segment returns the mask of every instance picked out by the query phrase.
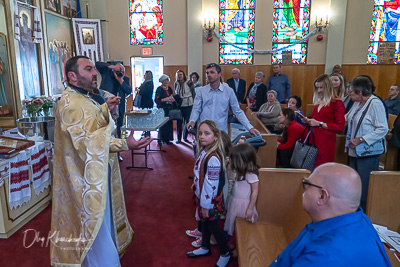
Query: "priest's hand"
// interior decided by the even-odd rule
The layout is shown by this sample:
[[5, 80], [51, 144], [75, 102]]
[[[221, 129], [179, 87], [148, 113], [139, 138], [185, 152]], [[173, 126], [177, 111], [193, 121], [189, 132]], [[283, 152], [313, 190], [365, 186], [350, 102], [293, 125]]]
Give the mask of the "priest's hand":
[[120, 101], [121, 97], [116, 96], [112, 96], [108, 98], [107, 98], [106, 102], [108, 106], [109, 110], [113, 110], [116, 106], [120, 104]]
[[135, 140], [133, 136], [134, 132], [134, 128], [131, 128], [131, 130], [130, 134], [126, 139], [128, 147], [131, 150], [137, 150], [145, 147], [150, 144], [153, 140], [151, 137], [146, 137], [139, 140]]

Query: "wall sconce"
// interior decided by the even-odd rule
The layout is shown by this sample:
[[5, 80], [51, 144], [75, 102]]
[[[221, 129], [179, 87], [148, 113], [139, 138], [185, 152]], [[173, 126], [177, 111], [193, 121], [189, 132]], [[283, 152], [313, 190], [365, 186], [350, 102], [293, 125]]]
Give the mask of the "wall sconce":
[[208, 23], [204, 17], [204, 22], [203, 26], [204, 32], [205, 36], [204, 34], [205, 39], [209, 42], [211, 42], [213, 38], [213, 31], [215, 30], [216, 26], [215, 21], [215, 17], [213, 20], [213, 24], [209, 18]]
[[318, 32], [323, 33], [325, 28], [329, 25], [328, 16], [327, 14], [325, 22], [321, 17], [319, 21], [317, 15], [316, 17], [315, 26], [318, 31]]
[[323, 37], [322, 32], [323, 34], [328, 25], [329, 24], [328, 20], [328, 16], [326, 16], [326, 20], [324, 21], [321, 16], [321, 18], [318, 22], [318, 18], [316, 15], [315, 27], [319, 33], [322, 33], [318, 35], [317, 36], [317, 41], [322, 41], [323, 39]]

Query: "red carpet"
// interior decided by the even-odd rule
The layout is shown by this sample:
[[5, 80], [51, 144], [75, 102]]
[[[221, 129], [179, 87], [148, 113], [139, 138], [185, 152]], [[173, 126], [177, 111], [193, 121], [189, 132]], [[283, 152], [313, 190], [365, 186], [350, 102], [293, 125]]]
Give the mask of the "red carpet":
[[[189, 145], [184, 143], [162, 147], [168, 152], [149, 152], [148, 165], [154, 168], [154, 170], [126, 169], [131, 163], [130, 151], [121, 153], [124, 159], [121, 165], [127, 211], [130, 223], [135, 232], [135, 239], [121, 260], [122, 266], [206, 266], [214, 266], [219, 256], [218, 246], [212, 246], [212, 255], [207, 257], [191, 259], [186, 256], [186, 252], [194, 249], [190, 243], [196, 239], [188, 237], [184, 232], [188, 229], [194, 229], [197, 225], [194, 217], [193, 192], [190, 188], [192, 181], [187, 178], [192, 173], [194, 161], [193, 152]], [[35, 242], [28, 249], [23, 247], [24, 231], [28, 230], [26, 236], [25, 245], [30, 245], [34, 239], [34, 232], [27, 229], [34, 229], [38, 232], [40, 237], [46, 237], [50, 229], [51, 208], [50, 206], [42, 212], [12, 236], [8, 239], [0, 239], [0, 266], [50, 266], [49, 247], [45, 247], [47, 243]], [[137, 155], [134, 160], [136, 165], [144, 164], [143, 156]], [[228, 266], [238, 266], [237, 260], [233, 260]], [[155, 147], [156, 142], [151, 145]]]

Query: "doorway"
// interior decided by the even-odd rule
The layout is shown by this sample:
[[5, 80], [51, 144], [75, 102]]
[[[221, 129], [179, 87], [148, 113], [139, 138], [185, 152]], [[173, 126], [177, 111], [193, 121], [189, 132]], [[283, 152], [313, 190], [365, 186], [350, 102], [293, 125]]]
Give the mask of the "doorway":
[[[161, 55], [160, 57], [155, 56], [153, 57], [131, 57], [130, 64], [131, 62], [132, 80], [132, 88], [139, 88], [142, 83], [143, 83], [144, 79], [144, 75], [146, 70], [150, 70], [153, 74], [154, 89], [152, 97], [154, 102], [156, 88], [162, 84], [159, 82], [159, 78], [163, 75], [164, 71], [164, 59]], [[134, 98], [137, 92], [133, 89]]]

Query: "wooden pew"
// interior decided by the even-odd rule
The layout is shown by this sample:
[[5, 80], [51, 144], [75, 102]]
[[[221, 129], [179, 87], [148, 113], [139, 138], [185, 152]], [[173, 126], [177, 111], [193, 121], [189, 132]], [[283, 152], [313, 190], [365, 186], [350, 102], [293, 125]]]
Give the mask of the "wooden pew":
[[334, 161], [340, 163], [347, 165], [348, 165], [348, 153], [344, 152], [345, 151], [346, 135], [344, 134], [336, 134], [336, 142], [335, 153], [335, 157]]
[[[367, 200], [366, 213], [372, 222], [376, 224], [385, 226], [390, 230], [400, 232], [400, 204], [399, 206], [400, 198], [400, 172], [394, 171], [373, 171], [370, 175], [369, 187]], [[389, 250], [385, 247], [389, 259], [393, 266], [400, 266], [399, 262], [394, 255], [393, 251]]]
[[251, 124], [258, 130], [259, 130], [263, 138], [266, 142], [266, 146], [260, 147], [257, 153], [259, 160], [260, 167], [265, 168], [271, 168], [276, 167], [277, 148], [277, 144], [278, 136], [275, 134], [271, 134], [269, 131], [257, 116], [252, 116], [251, 111], [247, 109], [246, 111], [246, 115]]
[[391, 230], [396, 231], [400, 226], [400, 172], [394, 171], [373, 171], [370, 175], [369, 187], [367, 200], [366, 213], [373, 223], [374, 223], [386, 226]]
[[258, 221], [253, 224], [242, 218], [236, 218], [236, 229], [239, 266], [244, 267], [249, 266], [253, 267], [264, 266], [268, 266], [283, 250], [291, 241], [295, 239], [304, 226], [311, 221], [309, 217], [302, 207], [302, 198], [303, 190], [301, 184], [302, 177], [307, 177], [311, 174], [308, 170], [298, 169], [272, 169], [260, 169], [259, 180], [259, 192], [256, 206], [259, 216]]
[[[386, 153], [381, 155], [380, 157], [380, 161], [381, 165], [383, 165], [385, 171], [397, 171], [397, 160], [398, 148], [390, 145], [387, 142], [387, 151]], [[393, 128], [394, 122], [397, 117], [396, 115], [390, 114], [389, 113], [388, 120], [388, 128], [391, 129]]]

